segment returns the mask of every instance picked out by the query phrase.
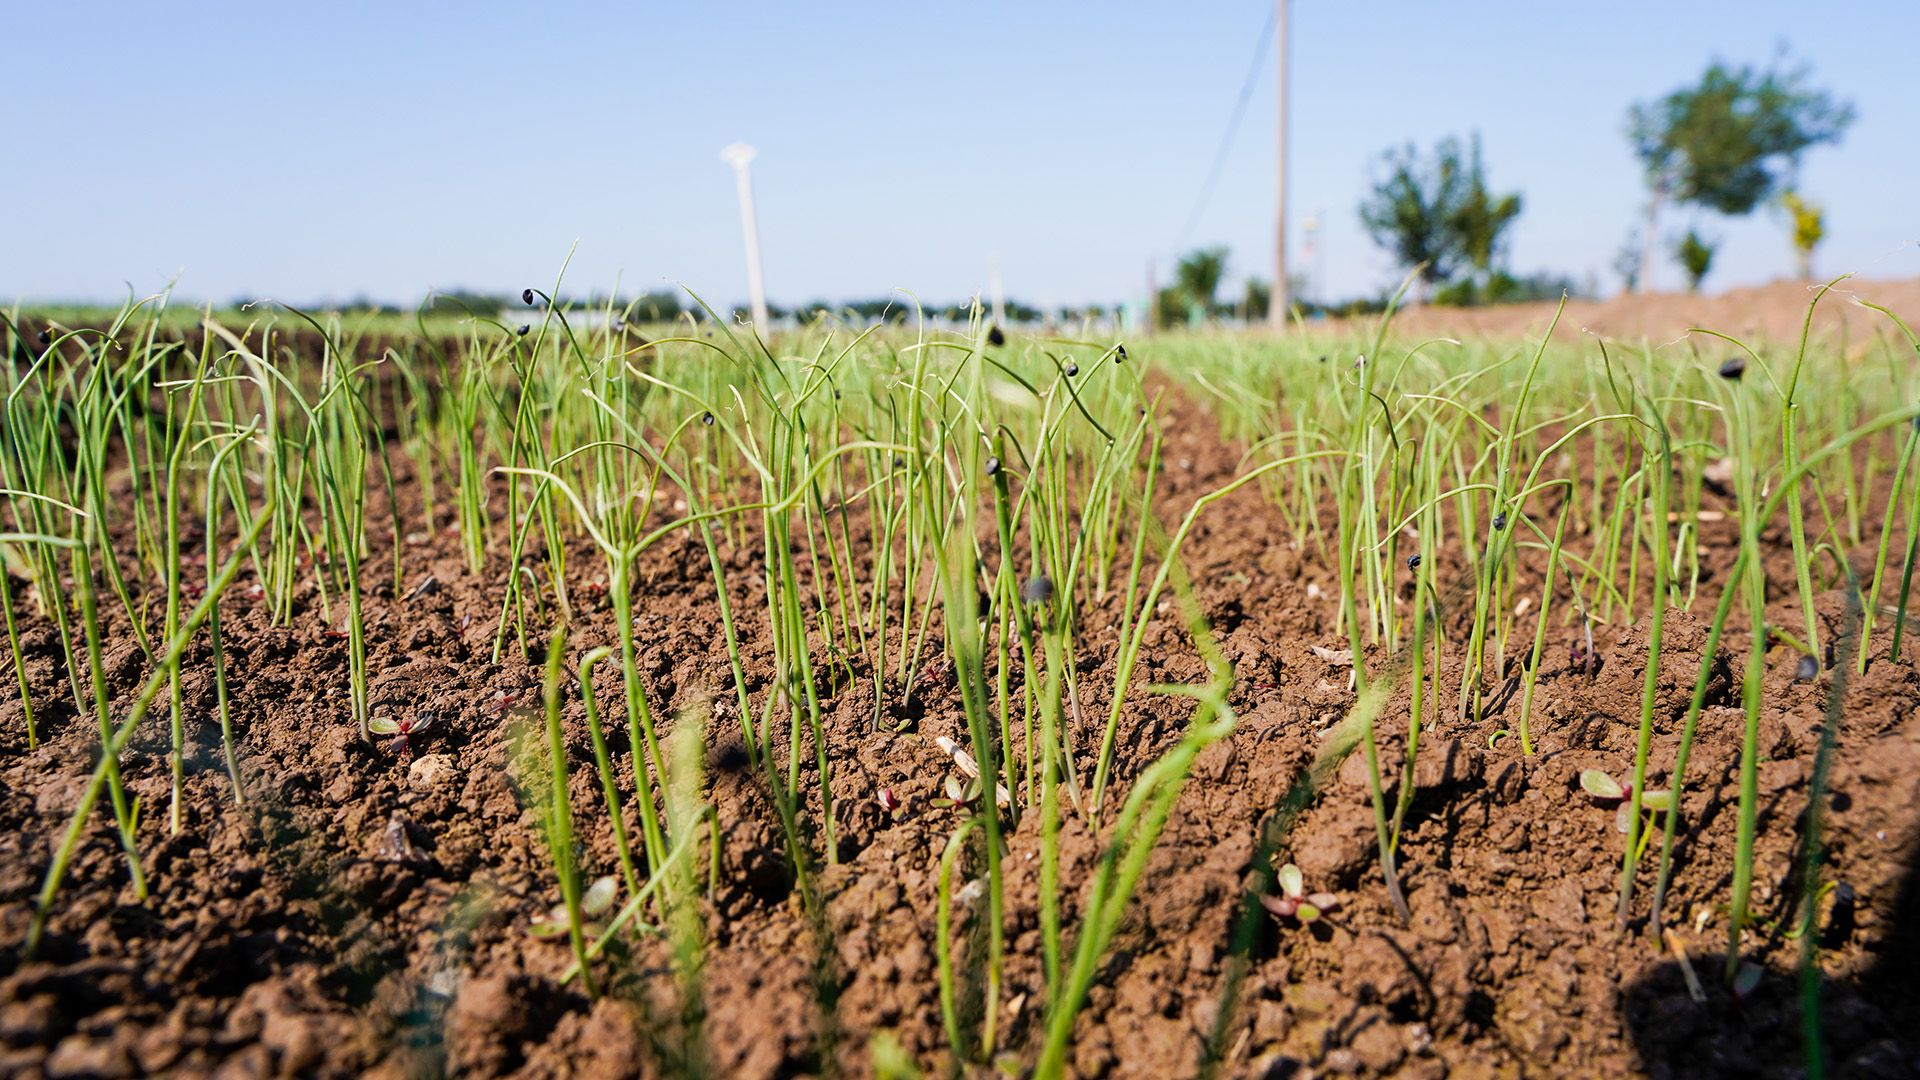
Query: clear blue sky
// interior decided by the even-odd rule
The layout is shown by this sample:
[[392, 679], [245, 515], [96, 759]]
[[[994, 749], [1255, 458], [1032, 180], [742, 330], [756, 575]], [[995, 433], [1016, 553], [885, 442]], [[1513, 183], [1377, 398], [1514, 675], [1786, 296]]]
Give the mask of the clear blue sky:
[[[550, 281], [576, 239], [572, 287], [633, 291], [679, 281], [724, 304], [746, 296], [733, 182], [717, 151], [736, 139], [754, 143], [767, 279], [776, 303], [877, 295], [899, 285], [940, 301], [978, 291], [997, 253], [1010, 295], [1047, 305], [1138, 295], [1150, 256], [1168, 266], [1267, 18], [1267, 0], [1170, 3], [902, 3], [430, 4], [14, 4], [0, 80], [7, 162], [0, 172], [0, 299], [113, 298], [129, 282], [144, 293], [176, 276], [188, 298], [263, 296], [306, 302], [363, 295], [409, 303], [434, 286], [507, 290]], [[1355, 205], [1384, 147], [1480, 131], [1493, 184], [1526, 196], [1511, 248], [1516, 271], [1558, 270], [1614, 288], [1613, 257], [1639, 216], [1641, 181], [1622, 134], [1625, 109], [1694, 77], [1711, 58], [1766, 62], [1782, 44], [1860, 111], [1844, 143], [1807, 158], [1802, 188], [1829, 208], [1829, 235], [1817, 271], [1920, 275], [1920, 2], [1867, 0], [1829, 9], [1802, 3], [1294, 2], [1292, 216], [1296, 245], [1309, 215], [1320, 218], [1317, 290], [1325, 296], [1377, 290], [1396, 275], [1358, 226]], [[1268, 272], [1274, 125], [1270, 58], [1218, 186], [1190, 241], [1232, 246], [1232, 275]], [[1710, 288], [1772, 279], [1792, 265], [1782, 221], [1764, 213], [1745, 223], [1709, 223], [1726, 240]]]

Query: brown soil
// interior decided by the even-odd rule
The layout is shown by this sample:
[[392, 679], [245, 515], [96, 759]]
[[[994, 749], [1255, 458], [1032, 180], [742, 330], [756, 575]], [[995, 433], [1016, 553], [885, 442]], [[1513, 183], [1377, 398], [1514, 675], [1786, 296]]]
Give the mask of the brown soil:
[[[1684, 336], [1691, 327], [1707, 327], [1750, 342], [1797, 342], [1809, 306], [1822, 283], [1780, 281], [1710, 294], [1667, 293], [1617, 296], [1604, 301], [1570, 300], [1556, 330], [1556, 339], [1572, 342], [1585, 331], [1628, 342], [1666, 343]], [[1812, 330], [1820, 338], [1865, 347], [1884, 335], [1901, 341], [1900, 331], [1883, 315], [1852, 302], [1856, 297], [1886, 307], [1911, 325], [1920, 328], [1920, 279], [1851, 278], [1839, 283], [1816, 307]], [[1441, 335], [1467, 338], [1536, 339], [1547, 331], [1557, 304], [1529, 303], [1467, 309], [1427, 306], [1408, 309], [1395, 316], [1396, 331], [1419, 338]], [[1718, 351], [1724, 344], [1717, 341], [1701, 345]]]
[[[715, 889], [706, 908], [705, 1016], [680, 1012], [661, 939], [638, 939], [598, 1002], [556, 980], [570, 960], [564, 942], [527, 933], [558, 896], [533, 813], [515, 782], [514, 730], [532, 717], [540, 674], [517, 653], [489, 662], [500, 589], [466, 573], [448, 522], [423, 523], [415, 489], [403, 487], [405, 586], [376, 585], [368, 605], [377, 711], [439, 718], [408, 754], [360, 740], [345, 710], [346, 656], [309, 595], [292, 629], [269, 627], [243, 579], [223, 605], [248, 804], [236, 808], [223, 770], [204, 651], [188, 660], [189, 795], [183, 830], [167, 835], [166, 723], [154, 717], [123, 766], [145, 808], [140, 831], [153, 897], [136, 903], [108, 813], [97, 814], [39, 954], [24, 962], [18, 950], [50, 852], [92, 765], [97, 733], [65, 700], [56, 637], [39, 623], [26, 635], [44, 742], [29, 752], [16, 699], [0, 699], [0, 1073], [18, 1076], [666, 1075], [690, 1067], [741, 1078], [870, 1071], [872, 1035], [886, 1030], [934, 1074], [948, 1068], [935, 983], [935, 862], [958, 814], [935, 806], [947, 765], [933, 738], [963, 731], [951, 673], [938, 659], [908, 701], [894, 688], [886, 719], [903, 732], [872, 731], [872, 689], [855, 683], [826, 702], [840, 860], [818, 870], [823, 915], [812, 921], [792, 894], [777, 820], [756, 776], [741, 767], [726, 659], [703, 552], [690, 537], [649, 552], [640, 576], [642, 669], [661, 716], [712, 702], [710, 792], [725, 833]], [[1190, 1076], [1218, 1024], [1227, 1075], [1584, 1076], [1799, 1075], [1795, 839], [1832, 672], [1800, 683], [1790, 649], [1768, 656], [1757, 899], [1760, 924], [1747, 949], [1770, 968], [1757, 992], [1736, 1003], [1720, 980], [1725, 914], [1696, 934], [1690, 916], [1727, 898], [1741, 718], [1732, 680], [1715, 683], [1689, 775], [1689, 826], [1669, 907], [1705, 992], [1696, 1004], [1671, 953], [1613, 927], [1622, 838], [1576, 785], [1582, 767], [1627, 768], [1643, 675], [1645, 625], [1599, 628], [1599, 672], [1575, 671], [1561, 629], [1539, 682], [1532, 759], [1509, 737], [1517, 702], [1476, 723], [1444, 722], [1424, 734], [1401, 870], [1413, 920], [1402, 926], [1387, 905], [1358, 754], [1349, 759], [1276, 853], [1343, 901], [1333, 916], [1306, 930], [1262, 918], [1241, 956], [1234, 933], [1262, 826], [1352, 701], [1347, 672], [1312, 651], [1343, 648], [1327, 563], [1290, 543], [1277, 515], [1248, 487], [1204, 518], [1187, 551], [1199, 598], [1236, 670], [1237, 731], [1198, 762], [1080, 1022], [1072, 1062], [1078, 1076]], [[1825, 1026], [1837, 1075], [1908, 1076], [1920, 1068], [1914, 972], [1920, 895], [1910, 871], [1920, 784], [1920, 676], [1883, 657], [1865, 676], [1847, 681], [1828, 835], [1830, 867], [1845, 889], [1821, 935]], [[1030, 1060], [1042, 1011], [1033, 817], [1010, 841], [1005, 1043]], [[1239, 461], [1200, 410], [1177, 403], [1168, 411], [1164, 519], [1235, 474]], [[1719, 579], [1668, 628], [1653, 773], [1668, 768]], [[608, 873], [614, 858], [578, 700], [566, 709], [574, 795], [589, 866]], [[1191, 705], [1137, 693], [1122, 725], [1122, 784], [1178, 739]], [[1114, 610], [1089, 610], [1077, 745], [1090, 743], [1112, 673]], [[1151, 630], [1138, 684], [1198, 679], [1199, 662], [1171, 610]], [[1101, 845], [1076, 826], [1063, 839], [1072, 914]], [[728, 552], [737, 612], [758, 611], [760, 551]], [[569, 657], [612, 640], [605, 600], [584, 602]], [[768, 681], [772, 644], [757, 618], [745, 617], [743, 647], [756, 694]], [[138, 651], [119, 634], [108, 667], [121, 701], [143, 677]], [[1383, 719], [1384, 761], [1401, 751], [1405, 692]], [[578, 598], [602, 572], [585, 548], [569, 553]], [[1708, 565], [1724, 575], [1732, 534], [1708, 530]], [[1774, 557], [1770, 596], [1790, 593], [1791, 566]], [[1821, 598], [1829, 632], [1844, 621], [1838, 593]], [[704, 1061], [683, 1055], [691, 1023], [701, 1024]], [[885, 785], [905, 804], [888, 814], [874, 796]], [[1222, 1020], [1221, 1001], [1239, 971], [1237, 1006]], [[1730, 633], [1733, 671], [1751, 643]], [[601, 698], [619, 700], [609, 664]]]

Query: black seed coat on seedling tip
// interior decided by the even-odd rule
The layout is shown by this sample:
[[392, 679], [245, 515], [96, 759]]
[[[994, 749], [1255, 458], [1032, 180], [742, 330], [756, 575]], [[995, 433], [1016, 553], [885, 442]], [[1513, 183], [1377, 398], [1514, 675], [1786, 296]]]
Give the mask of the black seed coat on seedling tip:
[[1069, 377], [1075, 376], [1080, 372], [1077, 363], [1070, 361], [1065, 365], [1063, 370], [1065, 375]]
[[987, 341], [990, 346], [998, 347], [1004, 345], [1006, 340], [1004, 333], [997, 325], [991, 325], [988, 330]]
[[702, 415], [701, 421], [703, 425], [712, 426], [715, 422], [715, 417], [711, 412], [707, 412]]
[[986, 461], [984, 467], [985, 474], [990, 477], [995, 476], [1001, 470], [1001, 461], [996, 457], [989, 457]]
[[521, 296], [523, 303], [531, 306], [535, 300], [535, 294], [533, 289], [529, 288], [524, 288]]
[[1054, 584], [1046, 575], [1034, 575], [1021, 588], [1021, 597], [1027, 604], [1043, 604], [1050, 601], [1054, 594]]
[[39, 343], [44, 346], [51, 343], [52, 337], [50, 330], [44, 329], [39, 332], [38, 339]]
[[1497, 531], [1504, 529], [1507, 523], [1507, 515], [1503, 512], [1495, 515], [1492, 521], [1492, 528]]
[[520, 324], [515, 331], [516, 336], [526, 336], [530, 330], [530, 324]]
[[1411, 571], [1417, 569], [1421, 562], [1421, 557], [1419, 554], [1409, 555], [1406, 561], [1407, 568]]
[[1802, 655], [1798, 662], [1795, 676], [1798, 681], [1811, 681], [1819, 675], [1819, 665], [1816, 659], [1810, 655]]
[[1739, 380], [1744, 373], [1747, 363], [1743, 357], [1735, 356], [1724, 362], [1718, 369], [1718, 373], [1721, 377], [1732, 380]]
[[1123, 345], [1117, 345], [1115, 351], [1115, 360], [1116, 364], [1125, 362], [1128, 357], [1127, 351]]

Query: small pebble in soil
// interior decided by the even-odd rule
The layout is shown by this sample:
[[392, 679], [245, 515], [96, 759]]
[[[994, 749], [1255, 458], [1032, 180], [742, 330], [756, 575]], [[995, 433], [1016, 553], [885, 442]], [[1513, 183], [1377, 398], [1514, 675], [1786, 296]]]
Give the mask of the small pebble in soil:
[[448, 754], [435, 753], [422, 756], [414, 760], [409, 766], [407, 782], [409, 789], [420, 792], [430, 791], [450, 777], [453, 764], [452, 758]]
[[380, 838], [378, 852], [381, 859], [392, 862], [409, 863], [420, 861], [421, 855], [411, 838], [411, 822], [403, 815], [395, 814], [388, 822]]

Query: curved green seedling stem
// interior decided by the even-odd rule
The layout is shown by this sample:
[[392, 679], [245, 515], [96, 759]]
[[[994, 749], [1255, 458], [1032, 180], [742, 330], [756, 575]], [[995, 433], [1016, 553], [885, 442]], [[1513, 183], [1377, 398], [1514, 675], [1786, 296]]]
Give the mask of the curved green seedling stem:
[[[23, 947], [23, 955], [31, 955], [41, 939], [54, 900], [86, 829], [87, 821], [107, 783], [113, 764], [144, 718], [152, 701], [166, 682], [165, 665], [152, 673], [134, 703], [127, 719], [118, 726], [102, 747], [101, 762], [97, 764], [48, 870]], [[270, 508], [259, 515], [194, 609], [183, 619], [164, 655], [168, 663], [177, 661], [237, 573], [246, 550], [273, 517]]]

